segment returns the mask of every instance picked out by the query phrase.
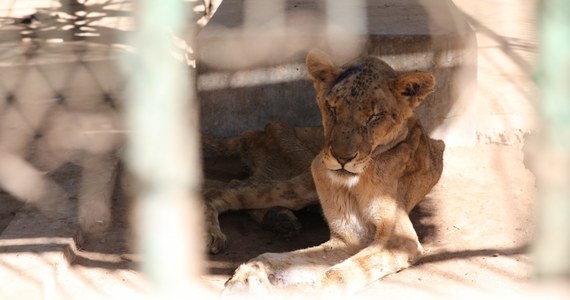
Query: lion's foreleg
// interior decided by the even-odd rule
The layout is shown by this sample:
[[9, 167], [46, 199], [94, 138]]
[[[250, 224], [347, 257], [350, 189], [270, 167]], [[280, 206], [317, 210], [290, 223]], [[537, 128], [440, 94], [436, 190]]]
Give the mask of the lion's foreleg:
[[270, 292], [275, 288], [297, 288], [301, 287], [305, 288], [314, 287], [314, 283], [318, 281], [326, 269], [340, 262], [354, 254], [356, 250], [337, 239], [332, 239], [320, 245], [304, 249], [283, 253], [266, 253], [259, 256], [242, 265], [235, 271], [233, 276], [226, 283], [224, 293], [250, 293], [254, 294]]
[[317, 286], [325, 292], [334, 293], [341, 292], [348, 293], [352, 293], [385, 276], [399, 271], [408, 267], [421, 257], [423, 250], [416, 233], [408, 216], [404, 209], [398, 209], [392, 233], [388, 239], [381, 237], [377, 237], [370, 245], [346, 260], [326, 270], [318, 281]]

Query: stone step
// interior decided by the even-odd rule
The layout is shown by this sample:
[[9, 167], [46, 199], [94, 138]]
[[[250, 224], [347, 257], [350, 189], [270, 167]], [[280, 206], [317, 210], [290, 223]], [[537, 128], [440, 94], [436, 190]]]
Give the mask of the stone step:
[[[398, 71], [426, 70], [433, 73], [437, 81], [436, 91], [417, 111], [424, 125], [432, 136], [445, 139], [449, 144], [470, 145], [476, 142], [475, 127], [461, 122], [461, 115], [471, 113], [476, 86], [477, 44], [474, 32], [450, 0], [392, 0], [360, 1], [315, 1], [301, 0], [273, 1], [269, 4], [263, 1], [224, 0], [210, 21], [197, 36], [198, 87], [201, 106], [203, 132], [210, 134], [228, 136], [235, 135], [245, 130], [260, 129], [270, 120], [277, 120], [299, 126], [320, 125], [320, 116], [314, 101], [315, 93], [305, 71], [304, 60], [308, 49], [319, 48], [331, 54], [335, 63], [342, 64], [360, 55], [378, 55]], [[328, 2], [337, 4], [327, 7]]]

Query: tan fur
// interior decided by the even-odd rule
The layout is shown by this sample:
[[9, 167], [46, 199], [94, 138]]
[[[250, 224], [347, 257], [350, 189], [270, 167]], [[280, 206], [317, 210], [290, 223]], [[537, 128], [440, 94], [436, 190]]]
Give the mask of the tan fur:
[[319, 246], [286, 253], [266, 253], [255, 258], [238, 268], [226, 284], [225, 293], [244, 291], [262, 293], [285, 287], [306, 287], [329, 292], [353, 292], [376, 280], [410, 266], [422, 255], [423, 249], [408, 216], [409, 212], [418, 204], [438, 181], [442, 171], [444, 144], [426, 136], [413, 111], [432, 90], [435, 84], [433, 76], [425, 72], [416, 72], [400, 75], [377, 57], [363, 57], [343, 67], [335, 67], [326, 55], [319, 51], [311, 51], [307, 57], [307, 67], [317, 93], [317, 102], [322, 115], [324, 135], [324, 147], [311, 163], [311, 171], [319, 200], [330, 229], [330, 240]]
[[[218, 220], [218, 215], [228, 210], [257, 209], [251, 212], [252, 217], [262, 223], [269, 209], [273, 207], [280, 207], [278, 214], [290, 219], [292, 223], [296, 220], [293, 214], [285, 209], [298, 210], [310, 204], [319, 202], [310, 172], [311, 161], [322, 147], [322, 127], [294, 127], [273, 121], [267, 125], [263, 131], [255, 132], [251, 131], [245, 132], [237, 137], [223, 138], [204, 136], [202, 140], [205, 155], [216, 157], [239, 157], [248, 167], [252, 174], [246, 180], [233, 180], [229, 183], [206, 180], [204, 191], [208, 250], [212, 253], [218, 253], [226, 248], [226, 237], [221, 230]], [[301, 226], [293, 223], [292, 227]]]

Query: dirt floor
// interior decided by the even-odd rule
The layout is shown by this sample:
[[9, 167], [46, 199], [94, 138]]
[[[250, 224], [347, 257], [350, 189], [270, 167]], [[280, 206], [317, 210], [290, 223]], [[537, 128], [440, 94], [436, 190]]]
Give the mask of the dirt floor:
[[[383, 282], [373, 285], [383, 290], [387, 286], [410, 285], [414, 288], [442, 293], [449, 292], [450, 283], [461, 288], [485, 289], [493, 290], [504, 285], [523, 284], [532, 277], [531, 258], [527, 253], [531, 242], [533, 229], [532, 218], [535, 192], [533, 175], [523, 166], [523, 154], [520, 146], [485, 145], [474, 148], [453, 148], [446, 151], [444, 172], [438, 185], [412, 213], [414, 225], [428, 254], [413, 268], [390, 276]], [[221, 216], [221, 228], [228, 235], [229, 245], [225, 253], [210, 256], [210, 275], [208, 279], [219, 288], [239, 263], [265, 252], [280, 252], [318, 244], [327, 239], [328, 232], [320, 214], [313, 212], [299, 213], [303, 226], [301, 235], [284, 241], [271, 232], [264, 231], [244, 213], [232, 213]]]
[[[412, 213], [414, 225], [428, 253], [417, 265], [373, 284], [367, 292], [380, 292], [384, 295], [397, 295], [405, 288], [406, 294], [420, 293], [432, 297], [489, 293], [501, 295], [515, 295], [528, 288], [528, 283], [532, 276], [532, 257], [529, 253], [534, 227], [532, 222], [535, 198], [534, 177], [523, 165], [524, 156], [520, 145], [482, 145], [470, 148], [451, 148], [446, 150], [444, 172], [438, 185]], [[139, 256], [131, 251], [128, 221], [128, 206], [118, 197], [113, 206], [114, 218], [112, 229], [102, 235], [86, 236], [77, 231], [76, 207], [68, 206], [67, 213], [56, 218], [43, 214], [33, 207], [23, 204], [3, 194], [1, 210], [3, 224], [10, 220], [0, 236], [0, 279], [14, 281], [13, 289], [2, 289], [0, 296], [18, 295], [19, 288], [36, 287], [27, 291], [32, 296], [43, 295], [52, 288], [44, 282], [52, 282], [54, 295], [73, 295], [79, 290], [89, 291], [95, 295], [141, 295], [148, 288], [144, 277], [138, 270]], [[239, 264], [262, 253], [287, 251], [318, 244], [328, 239], [328, 231], [317, 209], [298, 212], [303, 228], [298, 236], [286, 239], [262, 228], [243, 212], [234, 212], [221, 215], [221, 228], [228, 236], [228, 248], [224, 253], [208, 256], [208, 274], [203, 278], [214, 291], [220, 291], [225, 281]], [[49, 176], [73, 193], [81, 171], [75, 165], [69, 164]], [[29, 273], [30, 268], [35, 268], [36, 272]]]

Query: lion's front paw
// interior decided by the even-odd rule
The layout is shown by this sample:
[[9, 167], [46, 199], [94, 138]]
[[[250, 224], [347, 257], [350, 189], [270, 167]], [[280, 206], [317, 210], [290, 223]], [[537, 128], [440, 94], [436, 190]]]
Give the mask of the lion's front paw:
[[291, 210], [285, 208], [279, 207], [274, 207], [267, 210], [266, 214], [262, 217], [261, 223], [263, 227], [275, 232], [284, 238], [291, 238], [297, 236], [300, 232], [302, 227], [301, 223]]
[[206, 227], [205, 239], [207, 243], [207, 249], [210, 253], [215, 254], [219, 253], [224, 250], [225, 251], [227, 238], [226, 237], [221, 230], [219, 223], [217, 210], [211, 202], [207, 202], [204, 207], [204, 211]]
[[221, 228], [213, 226], [208, 229], [207, 236], [207, 246], [210, 253], [215, 254], [219, 253], [224, 250], [225, 250], [226, 246], [226, 243], [227, 239], [225, 235], [220, 229]]
[[274, 286], [270, 283], [270, 278], [264, 265], [260, 262], [250, 262], [240, 266], [234, 273], [234, 275], [225, 283], [225, 287], [222, 293], [224, 296], [244, 294], [261, 295], [267, 294], [271, 292]]

